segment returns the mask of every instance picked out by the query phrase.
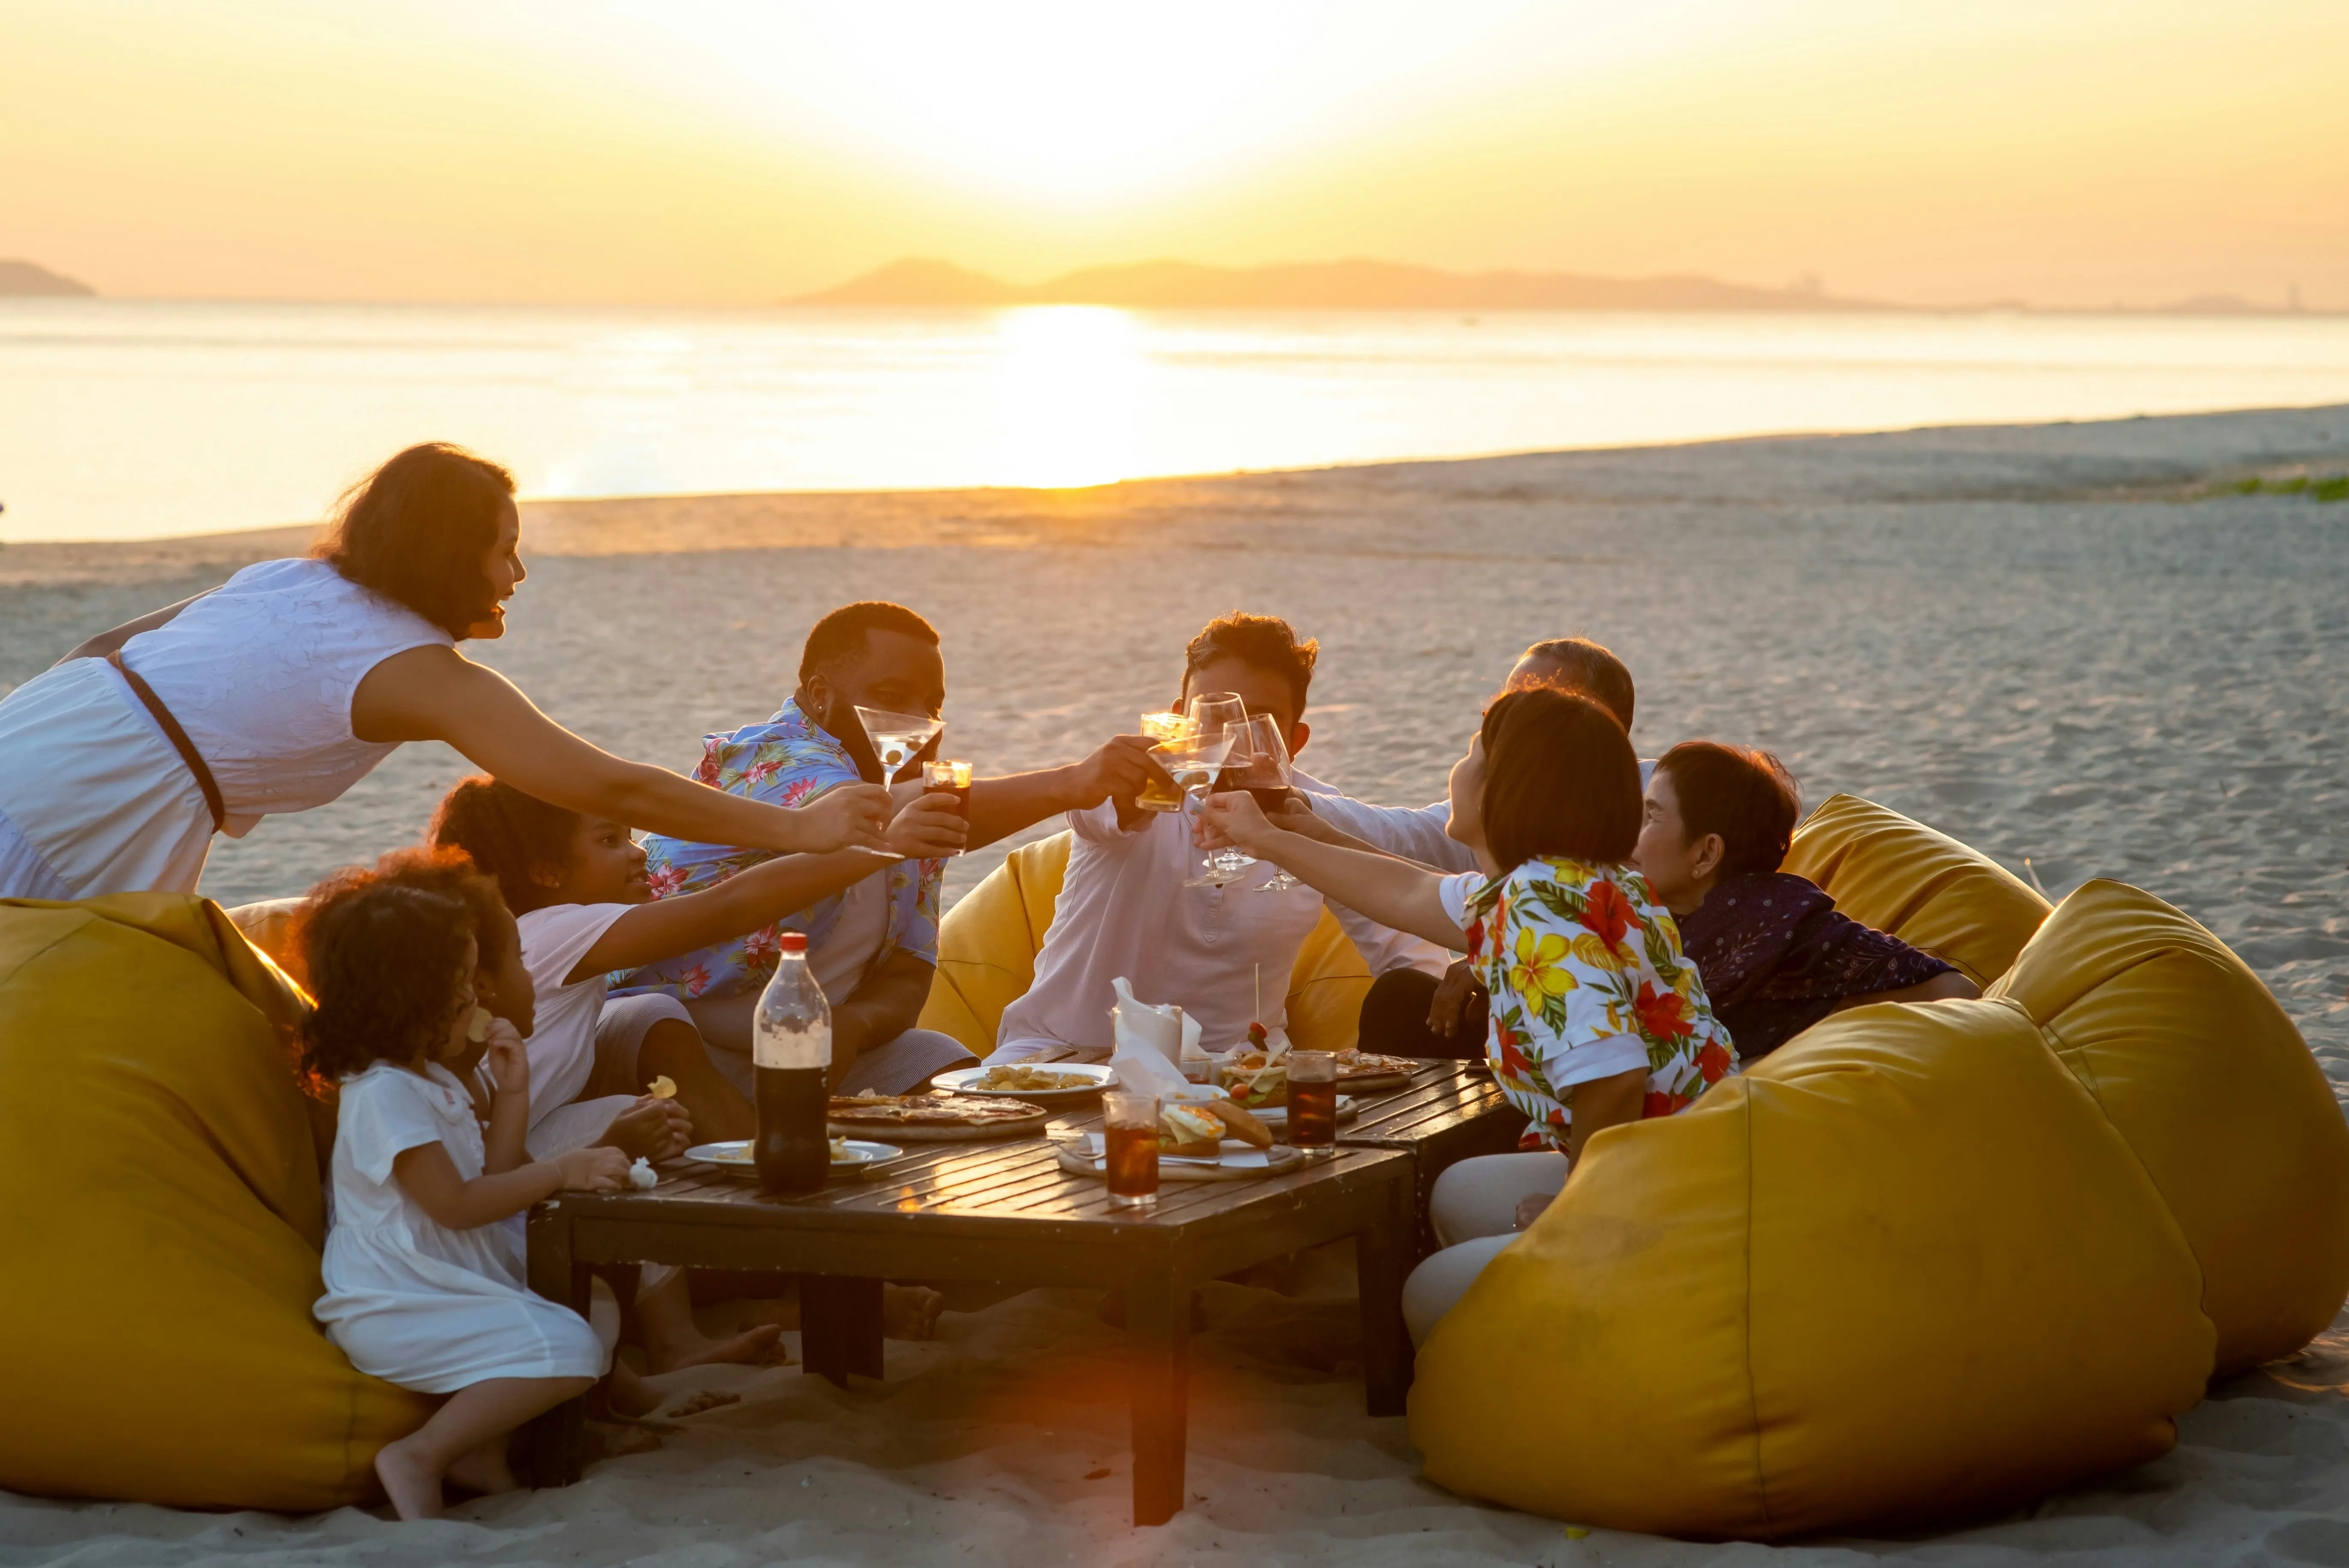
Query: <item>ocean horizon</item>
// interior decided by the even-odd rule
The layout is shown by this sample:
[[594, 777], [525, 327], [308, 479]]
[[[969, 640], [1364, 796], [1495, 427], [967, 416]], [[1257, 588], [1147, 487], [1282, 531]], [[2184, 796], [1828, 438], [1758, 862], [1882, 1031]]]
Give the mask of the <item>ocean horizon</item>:
[[422, 439], [457, 440], [513, 467], [524, 497], [1083, 486], [1136, 478], [1948, 424], [2015, 424], [2349, 401], [2349, 317], [2280, 316], [1225, 310], [1140, 310], [1102, 306], [662, 308], [203, 303], [102, 299], [0, 299], [0, 542], [125, 539], [228, 531], [316, 521], [341, 489], [398, 448]]

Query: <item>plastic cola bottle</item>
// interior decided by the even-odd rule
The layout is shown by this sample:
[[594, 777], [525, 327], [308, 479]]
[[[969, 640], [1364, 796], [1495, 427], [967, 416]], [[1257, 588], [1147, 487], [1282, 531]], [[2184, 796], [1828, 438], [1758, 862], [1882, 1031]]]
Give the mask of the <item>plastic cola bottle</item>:
[[804, 934], [782, 933], [778, 967], [761, 995], [751, 1025], [757, 1132], [752, 1153], [762, 1191], [775, 1194], [805, 1194], [823, 1188], [829, 1170], [827, 1116], [832, 1046], [830, 1005], [809, 967]]

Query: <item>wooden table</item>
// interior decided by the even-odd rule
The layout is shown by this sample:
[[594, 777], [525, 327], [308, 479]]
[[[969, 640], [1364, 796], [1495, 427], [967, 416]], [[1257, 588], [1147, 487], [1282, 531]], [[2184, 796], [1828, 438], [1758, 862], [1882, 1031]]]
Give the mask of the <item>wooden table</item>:
[[1488, 1071], [1464, 1061], [1425, 1062], [1402, 1088], [1360, 1099], [1360, 1116], [1338, 1127], [1340, 1146], [1385, 1149], [1409, 1153], [1414, 1161], [1414, 1202], [1420, 1255], [1434, 1249], [1433, 1236], [1425, 1227], [1428, 1198], [1435, 1179], [1453, 1163], [1470, 1156], [1516, 1151], [1528, 1118], [1508, 1103]]
[[[603, 1196], [566, 1193], [533, 1208], [528, 1221], [528, 1283], [541, 1295], [586, 1309], [589, 1264], [636, 1262], [792, 1273], [801, 1275], [805, 1369], [834, 1377], [881, 1375], [880, 1281], [895, 1278], [1120, 1289], [1127, 1299], [1135, 1523], [1161, 1524], [1180, 1509], [1184, 1494], [1188, 1335], [1193, 1286], [1272, 1258], [1350, 1235], [1358, 1249], [1367, 1402], [1371, 1415], [1402, 1414], [1413, 1357], [1400, 1306], [1401, 1284], [1416, 1254], [1415, 1159], [1390, 1148], [1346, 1147], [1296, 1171], [1247, 1181], [1164, 1181], [1154, 1210], [1112, 1208], [1103, 1181], [1061, 1171], [1050, 1143], [1032, 1138], [1005, 1143], [910, 1145], [908, 1156], [863, 1181], [837, 1181], [811, 1197], [770, 1199], [745, 1179], [676, 1166], [651, 1192]], [[582, 1436], [580, 1406], [574, 1401], [533, 1424], [530, 1457], [537, 1485], [565, 1484], [578, 1478]]]

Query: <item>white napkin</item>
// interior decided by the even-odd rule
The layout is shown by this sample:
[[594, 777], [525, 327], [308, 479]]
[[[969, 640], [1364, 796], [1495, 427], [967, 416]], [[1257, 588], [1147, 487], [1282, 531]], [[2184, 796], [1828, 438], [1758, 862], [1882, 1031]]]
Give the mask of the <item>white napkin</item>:
[[1111, 1062], [1123, 1088], [1135, 1092], [1154, 1092], [1165, 1100], [1204, 1100], [1220, 1097], [1211, 1086], [1189, 1083], [1174, 1064], [1185, 1047], [1196, 1052], [1200, 1035], [1199, 1022], [1172, 1007], [1156, 1006], [1134, 1000], [1128, 981], [1121, 975], [1112, 982], [1120, 1000], [1112, 1010], [1115, 1047]]

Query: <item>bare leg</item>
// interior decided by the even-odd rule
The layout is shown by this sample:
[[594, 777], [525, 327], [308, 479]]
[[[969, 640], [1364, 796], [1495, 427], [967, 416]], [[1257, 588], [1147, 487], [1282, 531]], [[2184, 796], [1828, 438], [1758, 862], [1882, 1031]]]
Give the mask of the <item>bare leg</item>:
[[726, 1340], [711, 1340], [701, 1334], [693, 1317], [688, 1277], [681, 1270], [654, 1291], [638, 1293], [636, 1304], [648, 1362], [654, 1373], [668, 1372], [682, 1367], [721, 1362], [754, 1364], [765, 1358], [780, 1338], [781, 1327], [763, 1324]]
[[583, 1377], [524, 1378], [492, 1378], [467, 1387], [450, 1398], [417, 1432], [387, 1446], [376, 1457], [375, 1469], [399, 1519], [440, 1518], [443, 1508], [440, 1482], [453, 1466], [493, 1439], [502, 1439], [525, 1422], [594, 1386], [594, 1379]]
[[495, 1495], [517, 1490], [520, 1484], [510, 1465], [508, 1450], [512, 1434], [499, 1434], [450, 1464], [445, 1479], [482, 1495]]
[[691, 1117], [695, 1136], [706, 1142], [754, 1137], [756, 1119], [750, 1104], [709, 1060], [700, 1033], [678, 1020], [667, 1017], [647, 1031], [638, 1051], [639, 1072], [647, 1080], [665, 1075], [678, 1086], [677, 1099]]

